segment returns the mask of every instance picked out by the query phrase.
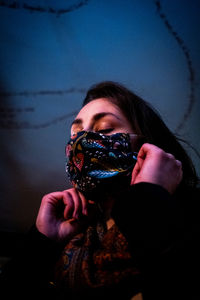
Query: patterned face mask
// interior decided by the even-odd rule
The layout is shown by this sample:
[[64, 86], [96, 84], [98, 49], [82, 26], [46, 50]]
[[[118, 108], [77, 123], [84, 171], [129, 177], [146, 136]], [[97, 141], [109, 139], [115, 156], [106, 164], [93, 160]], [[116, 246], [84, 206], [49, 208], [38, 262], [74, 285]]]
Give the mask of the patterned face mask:
[[131, 136], [137, 136], [133, 134], [123, 133], [117, 133], [110, 135], [105, 135], [100, 133], [94, 132], [81, 131], [71, 137], [66, 147], [66, 155], [67, 159], [66, 170], [68, 172], [69, 178], [73, 186], [85, 194], [95, 190], [113, 188], [113, 183], [115, 183], [115, 189], [117, 180], [119, 178], [122, 183], [122, 178], [130, 176], [133, 168], [137, 160], [137, 153], [132, 151]]

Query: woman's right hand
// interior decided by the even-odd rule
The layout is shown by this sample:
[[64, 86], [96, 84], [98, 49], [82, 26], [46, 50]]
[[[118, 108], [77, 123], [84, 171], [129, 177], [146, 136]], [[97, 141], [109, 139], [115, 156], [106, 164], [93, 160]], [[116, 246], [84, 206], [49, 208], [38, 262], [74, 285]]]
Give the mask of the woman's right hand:
[[75, 235], [80, 232], [82, 228], [86, 222], [88, 214], [88, 203], [86, 199], [79, 191], [74, 188], [62, 191], [55, 192], [45, 195], [42, 199], [40, 207], [36, 221], [36, 226], [39, 231], [46, 236], [56, 241], [62, 241], [71, 239]]

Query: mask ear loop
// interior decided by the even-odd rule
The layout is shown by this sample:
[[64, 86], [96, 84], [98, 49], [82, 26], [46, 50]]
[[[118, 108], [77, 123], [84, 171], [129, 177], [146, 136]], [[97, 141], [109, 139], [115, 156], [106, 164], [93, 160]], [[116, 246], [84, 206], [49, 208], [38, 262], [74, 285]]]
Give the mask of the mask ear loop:
[[137, 158], [138, 152], [133, 152], [133, 160], [134, 158], [137, 162]]
[[111, 219], [110, 213], [106, 213], [103, 209], [101, 204], [98, 200], [96, 204], [97, 206], [97, 208], [99, 212], [100, 216], [104, 221], [108, 221], [109, 219], [110, 217]]
[[133, 133], [129, 133], [131, 148], [133, 152], [134, 156], [132, 157], [137, 160], [137, 155], [140, 149], [145, 142], [145, 137], [142, 135], [135, 134]]

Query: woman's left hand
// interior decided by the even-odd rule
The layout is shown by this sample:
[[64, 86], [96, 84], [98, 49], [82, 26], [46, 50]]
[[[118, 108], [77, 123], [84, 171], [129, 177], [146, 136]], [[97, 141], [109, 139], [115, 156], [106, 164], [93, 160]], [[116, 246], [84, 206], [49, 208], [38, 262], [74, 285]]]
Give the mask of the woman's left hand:
[[167, 153], [158, 147], [151, 144], [145, 143], [141, 148], [138, 154], [137, 158], [137, 162], [133, 170], [132, 175], [131, 185], [142, 182], [147, 182], [159, 185], [166, 189], [170, 193], [172, 194], [180, 183], [183, 175], [181, 162], [175, 158], [171, 153]]

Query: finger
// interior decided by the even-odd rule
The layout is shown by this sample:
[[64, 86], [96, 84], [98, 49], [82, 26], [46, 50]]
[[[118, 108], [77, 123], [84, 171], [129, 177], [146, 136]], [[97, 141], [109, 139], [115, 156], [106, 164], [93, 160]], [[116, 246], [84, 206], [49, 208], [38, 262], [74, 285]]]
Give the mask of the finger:
[[79, 196], [78, 192], [75, 188], [72, 188], [71, 190], [70, 188], [70, 192], [73, 200], [74, 208], [73, 217], [77, 219], [79, 219], [82, 213], [82, 204], [80, 196]]
[[88, 203], [94, 205], [95, 203], [96, 202], [92, 200], [88, 200]]
[[137, 162], [134, 167], [132, 173], [131, 181], [131, 185], [133, 185], [137, 176], [140, 171], [140, 166], [139, 162]]
[[65, 206], [64, 211], [64, 218], [67, 219], [71, 218], [73, 214], [74, 210], [74, 203], [71, 195], [68, 190], [67, 191], [63, 191], [63, 202]]
[[61, 200], [62, 200], [63, 196], [63, 193], [59, 191], [57, 192], [53, 192], [49, 194], [46, 194], [42, 199], [43, 202], [51, 202], [55, 203], [55, 204]]
[[135, 180], [139, 173], [142, 168], [144, 161], [144, 159], [140, 157], [139, 158], [138, 156], [137, 161], [133, 169], [132, 174], [131, 185], [133, 185], [135, 181]]
[[142, 158], [143, 160], [147, 157], [145, 156], [157, 155], [161, 155], [165, 152], [162, 149], [152, 144], [146, 143], [144, 143], [140, 149], [138, 154], [137, 159]]
[[168, 158], [168, 159], [172, 160], [176, 160], [175, 159], [174, 155], [170, 153], [166, 153]]
[[175, 158], [173, 154], [169, 153], [165, 153], [166, 157], [170, 160], [175, 161]]
[[137, 159], [140, 158], [145, 159], [146, 156], [149, 150], [150, 152], [151, 148], [152, 146], [154, 146], [148, 143], [144, 143], [140, 149], [138, 153]]
[[181, 161], [177, 160], [176, 161], [177, 166], [181, 168], [182, 170], [182, 165]]
[[52, 213], [56, 213], [60, 210], [63, 205], [63, 192], [55, 192], [48, 194], [43, 197], [42, 200], [41, 205], [41, 209], [45, 210], [49, 209], [47, 210]]
[[88, 214], [88, 202], [82, 193], [78, 191], [78, 193], [82, 203], [82, 214], [87, 216]]

